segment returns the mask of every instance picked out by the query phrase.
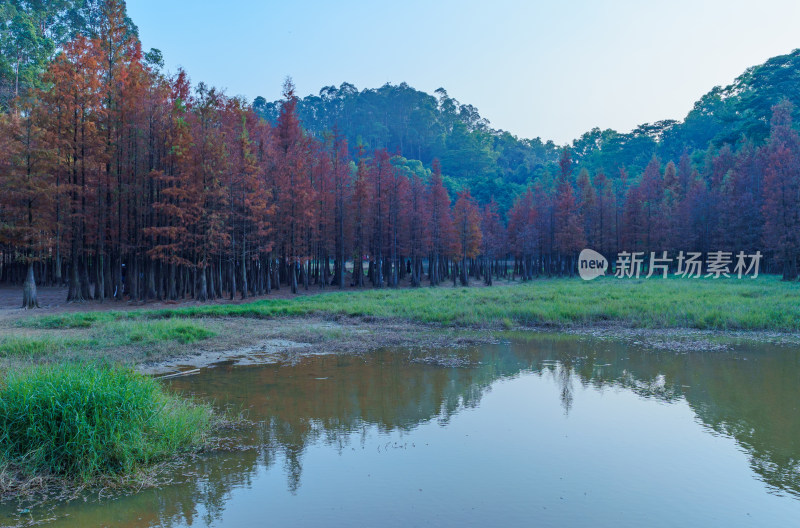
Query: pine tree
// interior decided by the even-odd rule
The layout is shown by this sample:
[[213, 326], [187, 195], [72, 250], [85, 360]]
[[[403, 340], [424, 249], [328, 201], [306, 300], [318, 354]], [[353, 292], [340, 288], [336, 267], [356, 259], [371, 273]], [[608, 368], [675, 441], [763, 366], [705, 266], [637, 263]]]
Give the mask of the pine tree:
[[453, 210], [454, 222], [461, 253], [461, 272], [460, 281], [463, 286], [468, 286], [468, 259], [473, 259], [478, 256], [481, 245], [482, 236], [480, 226], [481, 215], [478, 208], [468, 188], [459, 193]]
[[586, 244], [581, 215], [576, 201], [572, 184], [570, 178], [572, 171], [572, 164], [569, 150], [565, 148], [562, 152], [560, 163], [561, 170], [558, 181], [554, 203], [555, 235], [555, 247], [562, 260], [561, 270], [566, 271], [571, 275], [574, 271], [574, 264], [578, 253]]
[[764, 231], [764, 241], [767, 246], [773, 249], [783, 265], [783, 280], [794, 280], [798, 277], [797, 260], [800, 249], [800, 166], [800, 138], [792, 126], [791, 114], [793, 107], [789, 102], [782, 102], [774, 107], [771, 123], [771, 133], [763, 152], [766, 162], [766, 169], [764, 177], [764, 201], [763, 208], [765, 220]]

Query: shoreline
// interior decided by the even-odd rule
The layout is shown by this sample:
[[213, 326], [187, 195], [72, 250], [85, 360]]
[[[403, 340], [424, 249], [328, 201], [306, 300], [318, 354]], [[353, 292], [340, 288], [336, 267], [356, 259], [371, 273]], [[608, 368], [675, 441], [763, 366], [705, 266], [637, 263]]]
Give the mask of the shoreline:
[[[154, 376], [168, 375], [217, 363], [246, 364], [272, 363], [291, 355], [338, 353], [364, 353], [378, 348], [395, 347], [447, 348], [494, 343], [506, 339], [553, 334], [602, 340], [620, 340], [641, 345], [648, 349], [680, 353], [729, 350], [735, 344], [764, 343], [786, 346], [800, 346], [800, 331], [703, 329], [684, 327], [649, 328], [637, 326], [624, 321], [578, 322], [559, 324], [515, 324], [506, 320], [487, 320], [481, 323], [455, 324], [421, 321], [399, 316], [353, 315], [330, 312], [275, 315], [248, 313], [240, 315], [172, 314], [168, 317], [159, 317], [159, 312], [144, 312], [132, 318], [120, 312], [99, 312], [101, 320], [40, 327], [30, 324], [49, 316], [26, 320], [24, 316], [0, 320], [0, 371], [44, 363], [101, 362], [135, 367], [140, 372]], [[42, 345], [27, 351], [23, 345]], [[10, 349], [10, 345], [19, 345], [20, 353]], [[72, 315], [91, 315], [95, 312], [80, 312]], [[219, 305], [228, 308], [249, 305]]]
[[[501, 329], [494, 326], [459, 328], [397, 320], [372, 321], [317, 317], [288, 317], [270, 320], [250, 319], [245, 320], [260, 326], [257, 340], [243, 346], [225, 347], [226, 338], [212, 346], [136, 364], [137, 371], [161, 379], [194, 374], [200, 369], [222, 364], [229, 366], [253, 366], [292, 361], [309, 355], [366, 354], [385, 348], [425, 348], [433, 351], [494, 344], [523, 339], [545, 339], [549, 336], [566, 336], [570, 338], [603, 341], [621, 341], [634, 344], [649, 352], [696, 353], [731, 351], [735, 346], [751, 344], [768, 344], [787, 347], [800, 346], [800, 333], [790, 333], [759, 331], [713, 331], [684, 328], [654, 329], [633, 328], [617, 325], [590, 325], [559, 327], [544, 326]], [[242, 323], [241, 319], [227, 319], [230, 324]]]

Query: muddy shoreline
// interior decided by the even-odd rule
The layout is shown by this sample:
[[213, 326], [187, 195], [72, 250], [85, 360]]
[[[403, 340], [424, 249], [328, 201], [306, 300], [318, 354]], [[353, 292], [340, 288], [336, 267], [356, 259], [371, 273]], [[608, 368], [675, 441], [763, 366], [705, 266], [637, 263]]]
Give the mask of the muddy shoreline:
[[800, 347], [800, 334], [779, 332], [630, 328], [621, 325], [550, 327], [519, 327], [511, 329], [501, 329], [494, 327], [456, 327], [395, 320], [377, 320], [373, 318], [325, 317], [289, 317], [270, 319], [250, 319], [234, 318], [217, 320], [225, 330], [219, 337], [196, 345], [194, 349], [140, 362], [135, 366], [140, 372], [167, 379], [177, 375], [190, 375], [199, 369], [222, 363], [229, 365], [253, 365], [286, 362], [307, 355], [342, 354], [365, 354], [381, 348], [410, 347], [422, 349], [435, 356], [439, 350], [496, 343], [516, 339], [559, 334], [577, 339], [622, 341], [656, 352], [693, 353], [730, 351], [738, 344], [765, 343], [789, 347]]
[[377, 349], [399, 347], [427, 349], [432, 351], [495, 343], [501, 339], [490, 331], [418, 324], [404, 321], [377, 321], [372, 318], [354, 318], [293, 317], [270, 319], [252, 319], [232, 318], [218, 321], [224, 330], [217, 337], [196, 345], [195, 349], [138, 363], [135, 368], [142, 373], [167, 379], [175, 375], [190, 374], [199, 369], [222, 363], [229, 365], [253, 365], [292, 361], [302, 356], [334, 354], [367, 354]]

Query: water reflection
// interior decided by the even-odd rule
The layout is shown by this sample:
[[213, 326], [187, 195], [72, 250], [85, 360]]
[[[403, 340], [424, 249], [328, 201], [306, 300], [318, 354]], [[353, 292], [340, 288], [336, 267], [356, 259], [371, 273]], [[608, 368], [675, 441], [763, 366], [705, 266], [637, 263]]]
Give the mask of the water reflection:
[[[193, 377], [173, 380], [173, 388], [245, 410], [258, 427], [236, 434], [236, 440], [248, 448], [232, 453], [221, 453], [202, 457], [175, 477], [177, 484], [100, 504], [58, 507], [56, 525], [73, 526], [160, 526], [211, 525], [224, 519], [228, 521], [243, 507], [228, 507], [237, 489], [248, 489], [277, 471], [284, 477], [282, 488], [302, 497], [310, 447], [325, 446], [327, 451], [340, 456], [361, 450], [363, 459], [375, 449], [375, 438], [390, 435], [388, 445], [377, 444], [378, 451], [404, 448], [404, 438], [420, 442], [432, 434], [415, 435], [415, 431], [429, 423], [446, 429], [453, 418], [466, 410], [479, 410], [483, 399], [499, 381], [523, 378], [555, 390], [564, 420], [586, 420], [573, 416], [590, 395], [599, 398], [607, 391], [620, 391], [665, 404], [686, 402], [698, 420], [711, 434], [732, 437], [747, 455], [753, 473], [773, 494], [800, 496], [800, 418], [796, 402], [800, 379], [800, 359], [795, 350], [769, 345], [741, 347], [733, 352], [678, 353], [645, 351], [623, 343], [561, 336], [534, 336], [523, 341], [456, 351], [437, 351], [439, 356], [456, 356], [465, 367], [447, 367], [431, 363], [432, 351], [386, 350], [363, 356], [313, 356], [282, 364], [253, 367], [218, 366]], [[530, 406], [550, 406], [542, 391], [530, 391]], [[277, 483], [263, 484], [266, 493], [277, 493]], [[490, 449], [503, 445], [493, 438], [486, 440]], [[547, 423], [534, 425], [545, 430]]]
[[[642, 397], [671, 402], [685, 399], [703, 423], [716, 433], [732, 436], [750, 454], [753, 470], [774, 488], [800, 495], [800, 415], [796, 404], [800, 383], [800, 358], [794, 350], [772, 345], [751, 346], [732, 352], [682, 353], [643, 351], [625, 344], [588, 339], [539, 337], [524, 342], [456, 352], [473, 366], [468, 368], [445, 368], [409, 362], [414, 353], [387, 351], [363, 357], [316, 357], [304, 359], [289, 370], [280, 365], [251, 369], [225, 368], [207, 374], [208, 380], [219, 379], [220, 387], [199, 391], [217, 401], [245, 401], [254, 419], [265, 420], [257, 442], [267, 447], [263, 463], [273, 459], [276, 450], [286, 457], [290, 489], [297, 489], [302, 471], [301, 458], [306, 445], [320, 441], [343, 449], [352, 433], [374, 423], [381, 431], [400, 429], [408, 430], [434, 419], [445, 425], [451, 416], [464, 408], [477, 407], [483, 395], [496, 380], [526, 372], [550, 375], [557, 381], [564, 413], [568, 415], [574, 403], [573, 379], [585, 387], [627, 389]], [[197, 390], [198, 380], [188, 379], [176, 383], [176, 388], [188, 391]], [[230, 376], [236, 377], [235, 388], [227, 381]]]
[[[254, 442], [262, 446], [260, 458], [252, 463], [268, 466], [279, 457], [284, 460], [289, 490], [296, 492], [301, 483], [303, 452], [308, 445], [320, 442], [343, 450], [356, 432], [361, 431], [363, 440], [368, 425], [375, 425], [380, 431], [409, 430], [432, 419], [444, 424], [459, 410], [478, 406], [482, 397], [496, 380], [526, 373], [551, 376], [558, 384], [563, 412], [568, 415], [574, 403], [573, 382], [596, 389], [622, 388], [643, 397], [670, 403], [685, 399], [703, 424], [715, 433], [732, 436], [747, 451], [753, 471], [774, 490], [800, 495], [800, 416], [797, 409], [797, 392], [800, 387], [800, 359], [795, 351], [769, 344], [730, 352], [684, 353], [645, 351], [619, 343], [568, 337], [537, 337], [527, 341], [456, 352], [473, 366], [466, 368], [445, 368], [409, 362], [416, 355], [401, 351], [384, 351], [364, 357], [309, 357], [288, 369], [280, 365], [250, 369], [224, 368], [205, 374], [210, 386], [200, 392], [219, 401], [245, 401], [254, 419], [264, 421]], [[206, 383], [198, 379], [186, 379], [176, 383], [176, 388], [191, 391]], [[230, 377], [237, 379], [233, 388]]]
[[[357, 437], [363, 443], [370, 429], [383, 433], [393, 431], [411, 431], [422, 423], [435, 421], [444, 426], [460, 409], [477, 407], [484, 392], [500, 377], [519, 374], [524, 367], [519, 358], [509, 358], [503, 353], [473, 350], [461, 353], [472, 367], [446, 368], [414, 361], [419, 355], [387, 350], [364, 356], [317, 356], [303, 359], [291, 366], [281, 365], [248, 368], [221, 367], [205, 374], [212, 388], [202, 383], [202, 396], [246, 409], [248, 418], [259, 423], [257, 430], [243, 442], [260, 447], [259, 464], [268, 467], [277, 459], [283, 459], [290, 492], [296, 492], [301, 484], [303, 453], [308, 445], [323, 443], [338, 450], [346, 449]], [[186, 379], [175, 382], [175, 389], [187, 391], [197, 390], [197, 379]], [[231, 386], [230, 378], [235, 378], [235, 386]]]
[[[620, 387], [646, 398], [653, 398], [669, 403], [685, 399], [700, 421], [713, 432], [730, 436], [749, 454], [752, 468], [774, 491], [788, 492], [800, 497], [800, 417], [796, 400], [800, 389], [800, 357], [796, 350], [773, 345], [741, 347], [734, 352], [674, 353], [670, 352], [644, 352], [617, 344], [577, 342], [569, 345], [561, 344], [552, 348], [569, 348], [574, 359], [574, 372], [583, 384], [597, 388]], [[547, 347], [540, 344], [536, 347], [543, 352]]]

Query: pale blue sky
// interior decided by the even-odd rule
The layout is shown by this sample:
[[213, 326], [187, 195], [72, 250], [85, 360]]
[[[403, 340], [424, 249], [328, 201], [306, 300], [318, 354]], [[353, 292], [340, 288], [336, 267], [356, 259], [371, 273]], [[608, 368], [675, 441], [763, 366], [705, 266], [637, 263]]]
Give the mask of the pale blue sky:
[[493, 0], [367, 2], [363, 1], [127, 0], [129, 12], [139, 29], [144, 48], [161, 48], [169, 71], [184, 67], [194, 82], [204, 81], [251, 100], [259, 94], [270, 100], [279, 98], [283, 79], [291, 74], [301, 95], [318, 92], [321, 87], [348, 81], [360, 89], [402, 82], [429, 93], [441, 86], [461, 102], [473, 104], [494, 126], [524, 137], [540, 137], [564, 144], [595, 126], [627, 131], [639, 124], [668, 118], [682, 119], [700, 96], [717, 84], [726, 85], [749, 66], [800, 47], [800, 2], [789, 0], [756, 0], [588, 1], [556, 2]]

